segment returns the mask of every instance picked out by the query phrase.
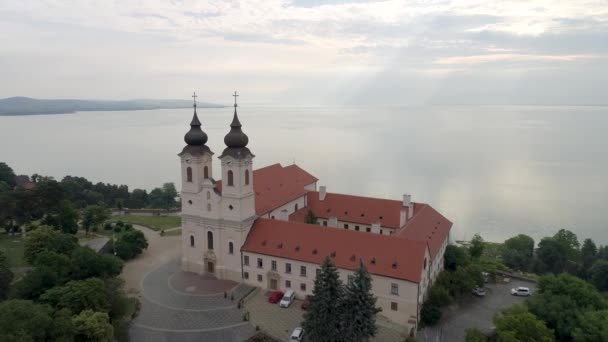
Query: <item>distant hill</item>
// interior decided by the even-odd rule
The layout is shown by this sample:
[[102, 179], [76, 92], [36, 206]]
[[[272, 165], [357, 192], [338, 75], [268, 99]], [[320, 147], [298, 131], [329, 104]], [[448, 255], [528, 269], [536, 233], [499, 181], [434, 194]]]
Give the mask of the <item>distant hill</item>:
[[[186, 108], [192, 107], [192, 101], [184, 100], [149, 100], [145, 99], [139, 100], [108, 101], [102, 100], [84, 100], [62, 99], [52, 100], [40, 99], [36, 99], [25, 97], [12, 97], [10, 98], [0, 99], [0, 116], [14, 116], [44, 114], [60, 114], [73, 113], [79, 111], [117, 111], [138, 110], [161, 109]], [[204, 108], [220, 108], [226, 106], [214, 104], [197, 102], [197, 106]]]

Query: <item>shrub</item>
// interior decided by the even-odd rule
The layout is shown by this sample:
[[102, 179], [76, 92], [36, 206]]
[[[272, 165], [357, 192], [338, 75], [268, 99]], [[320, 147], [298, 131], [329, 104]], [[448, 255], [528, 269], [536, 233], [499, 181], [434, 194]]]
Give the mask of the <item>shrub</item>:
[[112, 223], [107, 222], [107, 223], [104, 224], [104, 230], [109, 231], [113, 229], [113, 227]]
[[123, 222], [119, 220], [116, 222], [116, 226], [120, 227], [124, 227], [124, 222]]
[[133, 227], [132, 223], [126, 223], [124, 227], [125, 230], [132, 230], [133, 228]]
[[446, 288], [439, 284], [437, 284], [430, 289], [429, 296], [427, 301], [439, 307], [447, 306], [452, 302], [452, 298], [449, 293], [449, 292]]
[[421, 321], [422, 325], [427, 326], [431, 326], [436, 324], [441, 318], [441, 312], [439, 307], [431, 303], [427, 302], [423, 304], [421, 311]]
[[114, 232], [117, 233], [123, 232], [122, 231], [122, 226], [120, 226], [116, 225], [114, 228]]
[[467, 329], [466, 331], [465, 338], [465, 342], [487, 342], [488, 338], [480, 331], [477, 329], [473, 328], [471, 329]]

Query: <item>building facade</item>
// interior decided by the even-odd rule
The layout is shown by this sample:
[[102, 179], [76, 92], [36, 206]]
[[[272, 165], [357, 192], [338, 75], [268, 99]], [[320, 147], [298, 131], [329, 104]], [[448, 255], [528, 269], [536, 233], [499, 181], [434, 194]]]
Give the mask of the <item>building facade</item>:
[[221, 164], [221, 180], [215, 180], [212, 173], [214, 154], [206, 144], [208, 137], [203, 130], [194, 105], [194, 113], [190, 129], [185, 136], [186, 145], [180, 154], [182, 186], [182, 270], [199, 274], [210, 273], [218, 278], [242, 282], [270, 290], [294, 290], [300, 300], [312, 293], [316, 273], [325, 257], [330, 257], [339, 270], [342, 281], [346, 283], [360, 262], [364, 264], [372, 276], [372, 289], [384, 316], [398, 324], [414, 329], [417, 325], [421, 306], [428, 289], [443, 267], [443, 257], [452, 223], [428, 204], [411, 202], [411, 195], [404, 195], [400, 201], [330, 193], [324, 185], [317, 188], [318, 179], [296, 165], [284, 166], [276, 164], [257, 169], [253, 167], [254, 155], [247, 147], [249, 139], [242, 130], [235, 102], [233, 119], [224, 141], [226, 147], [218, 158]]

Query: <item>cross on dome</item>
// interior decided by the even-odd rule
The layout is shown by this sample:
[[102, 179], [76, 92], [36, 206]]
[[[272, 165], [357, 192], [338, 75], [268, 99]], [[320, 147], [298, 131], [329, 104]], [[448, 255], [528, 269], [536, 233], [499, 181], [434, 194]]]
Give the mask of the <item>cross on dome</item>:
[[236, 109], [237, 105], [237, 97], [239, 96], [236, 91], [235, 91], [233, 95], [232, 95], [234, 98], [234, 106]]
[[196, 98], [198, 97], [195, 92], [194, 92], [192, 96], [193, 98], [193, 107], [196, 107], [197, 106], [196, 102]]

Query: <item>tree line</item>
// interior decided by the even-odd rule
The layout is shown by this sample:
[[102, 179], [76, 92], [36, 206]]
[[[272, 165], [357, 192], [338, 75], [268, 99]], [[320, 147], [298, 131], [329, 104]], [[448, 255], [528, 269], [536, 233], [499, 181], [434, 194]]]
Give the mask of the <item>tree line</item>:
[[35, 174], [28, 178], [33, 186], [26, 187], [18, 185], [17, 178], [13, 170], [5, 163], [0, 162], [0, 227], [4, 227], [7, 231], [14, 230], [33, 221], [40, 220], [46, 218], [53, 220], [45, 223], [54, 226], [62, 225], [67, 231], [77, 229], [73, 223], [76, 212], [83, 214], [83, 218], [89, 218], [87, 226], [95, 226], [97, 222], [93, 216], [104, 208], [133, 209], [147, 208], [162, 209], [170, 209], [178, 206], [177, 197], [177, 191], [173, 183], [165, 183], [162, 187], [154, 189], [150, 192], [140, 189], [129, 191], [128, 186], [124, 185], [105, 184], [100, 182], [95, 184], [82, 177], [66, 176], [60, 181], [47, 177]]

